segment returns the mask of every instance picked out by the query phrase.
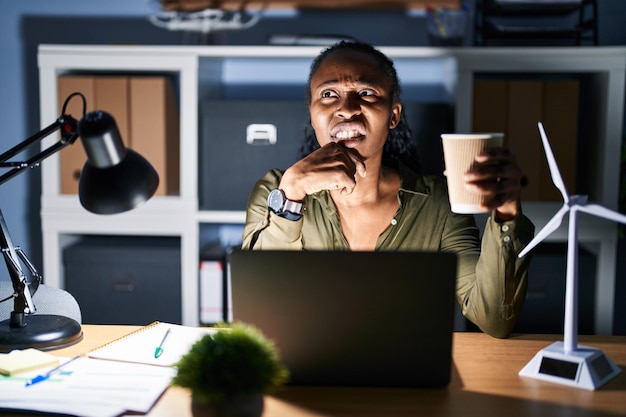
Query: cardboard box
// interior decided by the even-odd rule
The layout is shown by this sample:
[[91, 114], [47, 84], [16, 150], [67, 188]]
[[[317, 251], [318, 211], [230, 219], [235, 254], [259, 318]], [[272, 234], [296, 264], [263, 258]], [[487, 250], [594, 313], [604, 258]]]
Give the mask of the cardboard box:
[[129, 82], [130, 78], [126, 76], [99, 76], [94, 77], [95, 93], [95, 101], [94, 110], [100, 110], [105, 111], [112, 115], [116, 121], [120, 134], [123, 139], [126, 146], [132, 148], [132, 144], [129, 132], [129, 119], [130, 115], [129, 104]]
[[180, 171], [179, 121], [178, 108], [171, 83], [167, 77], [159, 76], [147, 76], [143, 77], [131, 77], [130, 82], [130, 137], [132, 148], [146, 158], [153, 166], [159, 175], [160, 180], [155, 195], [175, 195], [179, 193]]
[[546, 160], [541, 141], [539, 135], [537, 124], [542, 118], [543, 85], [542, 81], [514, 80], [508, 83], [508, 98], [505, 107], [508, 111], [507, 116], [508, 120], [504, 143], [516, 155], [518, 162], [528, 179], [528, 184], [522, 191], [522, 199], [530, 201], [541, 201], [541, 185], [545, 178], [545, 172]]
[[[578, 155], [577, 148], [578, 124], [579, 82], [575, 80], [563, 80], [544, 83], [543, 122], [544, 128], [549, 139], [560, 171], [569, 193], [576, 194], [576, 171]], [[561, 201], [562, 197], [551, 181], [542, 181], [541, 200], [550, 200]], [[544, 178], [550, 177], [549, 168], [546, 161]]]
[[[472, 111], [473, 109], [473, 132], [506, 132], [508, 117], [507, 111], [508, 93], [508, 84], [506, 81], [492, 80], [476, 80], [474, 83], [474, 89]], [[458, 132], [462, 134], [467, 132]]]
[[531, 80], [525, 79], [505, 80], [496, 79], [492, 80], [476, 80], [474, 84], [473, 131], [497, 131], [505, 133], [504, 144], [514, 152], [522, 169], [528, 178], [529, 182], [522, 192], [522, 199], [530, 201], [561, 201], [562, 197], [554, 187], [537, 126], [538, 122], [542, 121], [567, 188], [571, 192], [576, 191], [576, 177], [578, 126], [579, 81], [575, 80]]
[[[177, 194], [179, 190], [179, 124], [178, 109], [171, 84], [167, 77], [119, 76], [62, 76], [58, 78], [59, 113], [67, 96], [74, 92], [80, 92], [85, 96], [87, 103], [86, 111], [101, 110], [110, 113], [115, 119], [125, 146], [138, 152], [150, 161], [159, 174], [160, 182], [156, 195]], [[61, 151], [61, 194], [77, 194], [80, 173], [86, 161], [86, 156], [82, 144], [75, 143]], [[82, 117], [82, 100], [73, 97], [66, 111], [79, 121]]]
[[[86, 112], [101, 110], [110, 113], [115, 119], [126, 146], [131, 146], [128, 140], [128, 77], [120, 76], [60, 76], [58, 80], [59, 114], [61, 113], [64, 102], [69, 95], [75, 92], [80, 92], [86, 97]], [[61, 153], [61, 194], [77, 194], [80, 174], [87, 158], [82, 144], [80, 140], [73, 145], [66, 147]], [[66, 112], [79, 121], [83, 116], [82, 100], [78, 97], [74, 97], [68, 104]]]
[[[68, 146], [60, 152], [60, 165], [61, 194], [78, 194], [78, 184], [81, 171], [86, 161], [86, 155], [83, 147], [78, 140], [74, 145]], [[62, 113], [64, 101], [74, 92], [79, 92], [83, 94], [87, 103], [86, 112], [92, 111], [95, 103], [95, 88], [94, 77], [88, 76], [62, 76], [58, 78], [58, 116]], [[66, 109], [66, 113], [79, 121], [83, 116], [83, 103], [80, 97], [74, 97], [68, 103]]]

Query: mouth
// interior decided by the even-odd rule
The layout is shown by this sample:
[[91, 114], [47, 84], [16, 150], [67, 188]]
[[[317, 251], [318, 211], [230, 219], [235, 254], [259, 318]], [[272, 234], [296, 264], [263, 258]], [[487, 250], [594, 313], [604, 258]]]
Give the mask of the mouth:
[[349, 131], [343, 131], [339, 132], [334, 135], [334, 138], [338, 140], [348, 140], [357, 138], [363, 136], [361, 133], [355, 130], [351, 130]]
[[337, 143], [341, 142], [342, 143], [358, 142], [365, 137], [365, 132], [363, 127], [360, 124], [350, 123], [348, 124], [341, 124], [335, 127], [331, 132], [331, 140]]

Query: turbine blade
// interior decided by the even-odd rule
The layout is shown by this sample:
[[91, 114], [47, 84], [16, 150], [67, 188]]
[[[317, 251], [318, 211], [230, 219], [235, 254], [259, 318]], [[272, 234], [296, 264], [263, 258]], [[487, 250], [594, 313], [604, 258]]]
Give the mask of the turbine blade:
[[559, 190], [565, 202], [569, 202], [569, 195], [559, 169], [551, 147], [549, 143], [548, 139], [543, 126], [541, 122], [537, 122], [546, 156], [550, 171], [552, 180], [557, 189]]
[[561, 225], [562, 219], [569, 210], [569, 206], [565, 204], [561, 208], [546, 224], [535, 236], [518, 255], [518, 259], [524, 256], [529, 252], [549, 235], [557, 229]]
[[578, 209], [583, 212], [608, 219], [618, 222], [626, 224], [626, 215], [619, 213], [596, 204], [590, 204], [583, 206], [579, 206]]

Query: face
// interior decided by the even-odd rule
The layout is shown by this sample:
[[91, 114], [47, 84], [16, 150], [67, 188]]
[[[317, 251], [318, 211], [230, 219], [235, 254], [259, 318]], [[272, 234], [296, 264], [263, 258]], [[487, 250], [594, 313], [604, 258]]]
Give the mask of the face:
[[333, 53], [327, 57], [312, 76], [310, 84], [311, 100], [309, 107], [311, 122], [320, 146], [332, 141], [357, 150], [366, 159], [376, 155], [382, 156], [382, 151], [389, 130], [397, 125], [400, 119], [401, 104], [392, 102], [391, 89], [392, 85], [378, 65], [374, 58], [360, 51], [343, 51]]

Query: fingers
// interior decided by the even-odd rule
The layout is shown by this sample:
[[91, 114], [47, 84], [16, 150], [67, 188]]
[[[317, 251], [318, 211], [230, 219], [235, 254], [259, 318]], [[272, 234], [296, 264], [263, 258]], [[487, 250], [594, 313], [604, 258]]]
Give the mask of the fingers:
[[348, 148], [336, 143], [331, 143], [326, 146], [334, 147], [334, 151], [330, 153], [337, 164], [334, 168], [344, 172], [344, 176], [340, 175], [338, 179], [335, 175], [338, 173], [332, 169], [328, 171], [330, 175], [329, 180], [336, 183], [326, 189], [339, 189], [342, 195], [347, 195], [352, 193], [356, 184], [356, 174], [362, 178], [366, 178], [366, 166], [360, 155], [356, 150]]
[[466, 172], [464, 177], [466, 184], [466, 188], [485, 196], [485, 207], [492, 210], [511, 202], [519, 203], [522, 185], [526, 181], [523, 173], [517, 163], [515, 156], [506, 148], [494, 148], [486, 151], [476, 156], [475, 162], [470, 169]]
[[364, 162], [359, 158], [352, 159], [355, 164], [356, 168], [356, 172], [360, 177], [365, 178], [366, 176], [366, 167]]
[[346, 148], [335, 143], [329, 143], [300, 160], [286, 170], [281, 181], [281, 187], [289, 197], [287, 189], [297, 196], [302, 196], [315, 193], [322, 190], [339, 190], [343, 194], [351, 194], [356, 186], [356, 176], [365, 177], [366, 173], [365, 163], [356, 150]]

